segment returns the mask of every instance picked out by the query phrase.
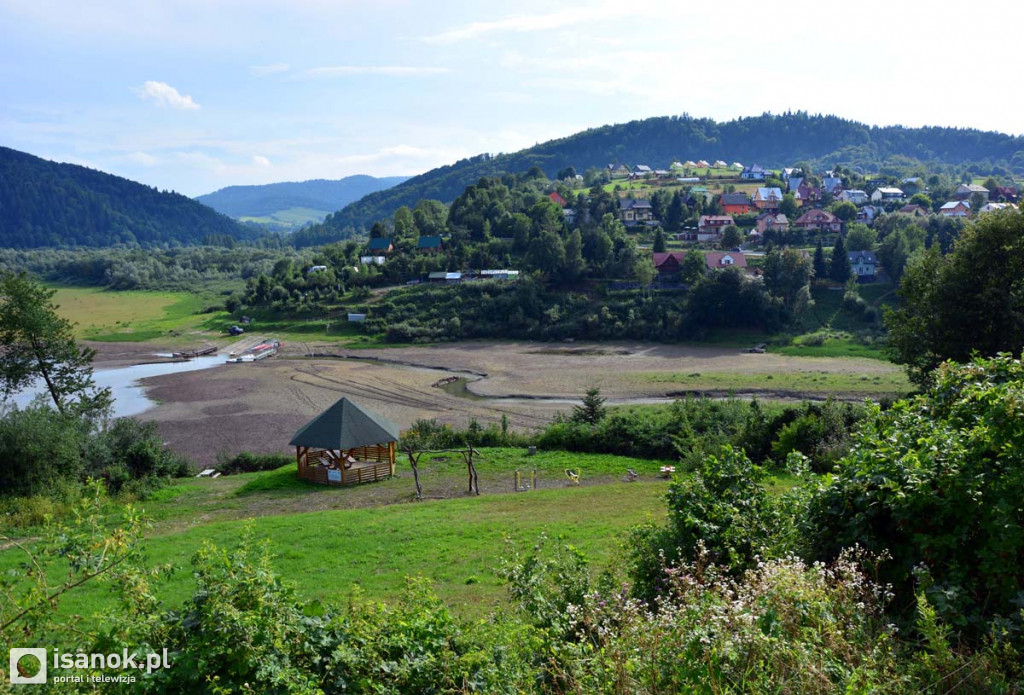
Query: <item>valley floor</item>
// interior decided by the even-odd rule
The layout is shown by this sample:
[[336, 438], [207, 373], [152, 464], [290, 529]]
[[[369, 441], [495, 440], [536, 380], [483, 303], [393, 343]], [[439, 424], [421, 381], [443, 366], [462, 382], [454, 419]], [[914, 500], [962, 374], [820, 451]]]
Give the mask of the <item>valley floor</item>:
[[[145, 380], [149, 396], [159, 403], [141, 417], [155, 421], [171, 447], [204, 464], [212, 464], [220, 453], [289, 451], [287, 443], [299, 427], [342, 396], [351, 397], [405, 428], [424, 417], [464, 427], [473, 417], [483, 425], [499, 422], [504, 414], [513, 429], [532, 429], [546, 424], [557, 412], [567, 412], [588, 387], [599, 387], [609, 405], [664, 402], [693, 393], [747, 396], [785, 400], [836, 397], [857, 400], [899, 393], [910, 389], [901, 369], [874, 359], [797, 357], [777, 354], [750, 354], [735, 348], [699, 347], [637, 343], [567, 344], [517, 342], [469, 342], [423, 347], [347, 350], [337, 344], [288, 343], [280, 356], [261, 362], [155, 377]], [[94, 344], [99, 349], [98, 366], [111, 365], [127, 359], [146, 360], [143, 344]], [[442, 389], [435, 384], [453, 375], [461, 380]]]

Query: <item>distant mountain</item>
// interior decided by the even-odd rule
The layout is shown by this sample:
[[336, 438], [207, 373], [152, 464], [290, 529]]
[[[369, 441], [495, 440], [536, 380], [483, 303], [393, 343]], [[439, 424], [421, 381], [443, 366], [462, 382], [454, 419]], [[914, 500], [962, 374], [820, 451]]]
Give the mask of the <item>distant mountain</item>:
[[311, 230], [321, 243], [358, 232], [404, 205], [412, 207], [419, 199], [430, 198], [451, 202], [466, 186], [485, 176], [524, 172], [537, 165], [551, 178], [561, 169], [572, 166], [580, 173], [590, 167], [602, 167], [610, 163], [645, 164], [657, 168], [667, 168], [673, 160], [721, 160], [774, 167], [788, 166], [800, 161], [829, 166], [839, 164], [876, 172], [884, 167], [911, 168], [916, 165], [961, 165], [976, 163], [991, 168], [999, 166], [1018, 173], [1024, 172], [1024, 137], [968, 129], [933, 127], [871, 126], [833, 116], [810, 115], [799, 112], [780, 115], [765, 115], [723, 122], [686, 116], [660, 117], [595, 128], [511, 154], [481, 155], [426, 172], [392, 188], [371, 194], [328, 217], [322, 230]]
[[186, 244], [221, 243], [230, 239], [253, 238], [263, 233], [249, 228], [185, 196], [170, 192], [161, 192], [154, 188], [116, 176], [77, 165], [57, 163], [0, 146], [0, 247], [15, 248], [81, 246], [98, 247], [129, 243], [146, 245], [172, 243]]
[[383, 190], [405, 181], [409, 177], [385, 177], [379, 178], [363, 175], [356, 175], [337, 180], [326, 180], [322, 179], [249, 186], [231, 186], [205, 195], [197, 196], [196, 200], [222, 213], [243, 221], [262, 223], [269, 226], [299, 227], [308, 222], [319, 222], [331, 212], [338, 210], [368, 194]]

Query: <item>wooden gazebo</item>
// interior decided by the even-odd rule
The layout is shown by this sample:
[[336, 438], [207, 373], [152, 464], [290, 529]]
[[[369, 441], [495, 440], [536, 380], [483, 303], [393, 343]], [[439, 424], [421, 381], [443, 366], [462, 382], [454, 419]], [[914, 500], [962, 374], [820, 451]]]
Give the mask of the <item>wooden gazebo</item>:
[[329, 408], [297, 431], [290, 443], [296, 447], [299, 478], [320, 484], [346, 485], [379, 480], [395, 475], [395, 446], [399, 436], [399, 428], [387, 419], [363, 408], [347, 398], [342, 398]]

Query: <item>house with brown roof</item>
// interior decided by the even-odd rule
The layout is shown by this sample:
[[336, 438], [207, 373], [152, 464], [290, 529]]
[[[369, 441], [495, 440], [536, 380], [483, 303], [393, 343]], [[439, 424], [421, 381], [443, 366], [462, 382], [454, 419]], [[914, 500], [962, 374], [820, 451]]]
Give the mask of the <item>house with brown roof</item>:
[[729, 226], [734, 226], [734, 218], [730, 215], [703, 215], [699, 218], [696, 241], [713, 241], [720, 238], [724, 229]]
[[756, 231], [763, 235], [767, 231], [788, 232], [790, 225], [788, 218], [783, 213], [763, 213], [757, 217], [755, 223], [756, 227]]
[[813, 209], [806, 212], [793, 222], [793, 227], [806, 231], [831, 232], [840, 232], [842, 229], [842, 221], [833, 214], [825, 210], [819, 209]]
[[801, 182], [796, 188], [794, 192], [795, 203], [799, 206], [812, 205], [818, 201], [821, 197], [821, 189], [810, 185], [806, 182]]
[[548, 194], [549, 199], [550, 199], [564, 209], [568, 204], [564, 197], [560, 195], [557, 191], [555, 191]]
[[751, 208], [751, 202], [746, 193], [739, 192], [735, 193], [723, 193], [720, 198], [723, 211], [727, 214], [733, 215], [738, 214], [746, 214], [750, 212]]
[[968, 200], [976, 193], [982, 196], [985, 201], [988, 201], [990, 193], [988, 189], [983, 186], [972, 184], [962, 184], [958, 186], [953, 195], [954, 200]]
[[926, 216], [931, 212], [919, 204], [907, 204], [900, 208], [897, 212], [904, 214], [908, 214], [916, 217], [921, 216]]
[[685, 252], [654, 252], [652, 255], [653, 262], [656, 269], [659, 273], [665, 275], [678, 273], [685, 257]]
[[731, 268], [733, 267], [746, 270], [747, 266], [747, 260], [745, 254], [741, 252], [708, 252], [704, 257], [707, 270], [718, 270]]
[[1018, 201], [1018, 190], [1013, 186], [997, 186], [993, 196], [998, 200], [1006, 202], [1015, 203]]

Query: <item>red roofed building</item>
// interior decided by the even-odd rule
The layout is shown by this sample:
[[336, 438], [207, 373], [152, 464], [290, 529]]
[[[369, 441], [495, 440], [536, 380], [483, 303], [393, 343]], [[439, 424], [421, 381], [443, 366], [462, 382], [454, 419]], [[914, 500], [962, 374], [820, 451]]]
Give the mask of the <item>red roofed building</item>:
[[671, 274], [679, 272], [682, 262], [686, 254], [683, 252], [655, 252], [652, 254], [655, 267], [660, 274]]
[[841, 232], [842, 228], [842, 221], [837, 217], [828, 211], [820, 209], [813, 209], [806, 212], [791, 224], [793, 227], [807, 231], [832, 232]]
[[725, 269], [733, 267], [743, 269], [747, 269], [747, 260], [745, 254], [738, 252], [710, 252], [705, 254], [705, 265], [710, 270]]
[[557, 192], [551, 192], [548, 196], [552, 201], [556, 203], [560, 206], [564, 208], [568, 205], [567, 201]]

